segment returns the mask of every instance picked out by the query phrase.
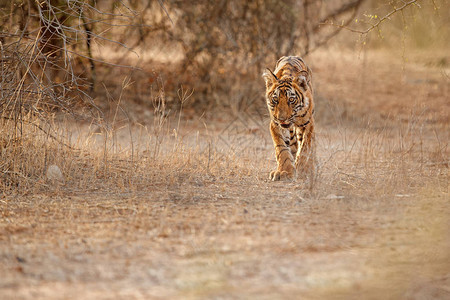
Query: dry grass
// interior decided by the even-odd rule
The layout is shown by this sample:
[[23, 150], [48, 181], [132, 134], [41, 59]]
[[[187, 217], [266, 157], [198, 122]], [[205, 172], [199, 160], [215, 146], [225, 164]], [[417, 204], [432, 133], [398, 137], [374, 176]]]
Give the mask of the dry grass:
[[[312, 58], [317, 97], [319, 176], [313, 188], [302, 182], [268, 182], [268, 173], [276, 164], [265, 117], [250, 114], [216, 113], [214, 117], [205, 118], [194, 114], [166, 114], [163, 93], [153, 95], [155, 111], [144, 125], [132, 121], [116, 104], [112, 105], [110, 126], [85, 125], [54, 126], [68, 130], [53, 133], [59, 141], [25, 121], [22, 138], [17, 141], [8, 135], [11, 124], [3, 124], [1, 137], [3, 170], [0, 230], [0, 268], [2, 272], [0, 298], [34, 299], [65, 298], [73, 299], [148, 298], [174, 299], [221, 298], [293, 299], [298, 297], [316, 299], [410, 299], [447, 298], [450, 294], [448, 171], [448, 79], [429, 67], [425, 70], [406, 64], [413, 72], [397, 72], [401, 65], [386, 66], [375, 54], [368, 55], [364, 63], [345, 53], [337, 53], [335, 57], [318, 53]], [[59, 184], [46, 180], [45, 172], [50, 164], [58, 165], [66, 178]], [[434, 79], [411, 82], [410, 76]], [[71, 150], [62, 144], [61, 140], [75, 148]]]

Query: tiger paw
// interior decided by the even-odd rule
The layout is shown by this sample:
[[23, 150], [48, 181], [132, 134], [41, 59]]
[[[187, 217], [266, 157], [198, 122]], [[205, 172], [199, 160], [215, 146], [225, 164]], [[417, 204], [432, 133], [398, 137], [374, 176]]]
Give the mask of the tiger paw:
[[296, 173], [295, 175], [295, 171], [293, 171], [289, 172], [284, 170], [282, 171], [276, 170], [278, 171], [272, 171], [269, 176], [269, 179], [272, 181], [279, 181], [290, 180], [294, 180]]

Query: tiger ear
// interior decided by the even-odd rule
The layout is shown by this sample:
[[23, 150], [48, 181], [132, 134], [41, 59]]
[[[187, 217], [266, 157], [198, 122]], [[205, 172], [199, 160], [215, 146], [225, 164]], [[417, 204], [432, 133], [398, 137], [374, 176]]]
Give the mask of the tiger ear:
[[308, 71], [302, 70], [297, 78], [297, 84], [305, 90], [308, 88], [308, 84], [310, 83], [311, 79], [311, 72], [309, 68], [308, 67]]
[[264, 79], [266, 84], [266, 88], [268, 88], [277, 81], [279, 81], [278, 80], [277, 76], [269, 69], [267, 67], [262, 76], [263, 76]]

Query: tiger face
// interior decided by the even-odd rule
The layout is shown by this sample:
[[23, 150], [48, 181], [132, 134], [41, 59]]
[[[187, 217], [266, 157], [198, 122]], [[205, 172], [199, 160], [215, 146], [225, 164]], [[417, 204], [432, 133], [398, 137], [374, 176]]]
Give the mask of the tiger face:
[[274, 123], [284, 128], [289, 128], [304, 116], [304, 110], [309, 107], [311, 96], [311, 92], [308, 88], [308, 79], [302, 72], [300, 76], [294, 77], [287, 75], [279, 79], [269, 70], [270, 73], [266, 75], [266, 96], [267, 104], [272, 119]]

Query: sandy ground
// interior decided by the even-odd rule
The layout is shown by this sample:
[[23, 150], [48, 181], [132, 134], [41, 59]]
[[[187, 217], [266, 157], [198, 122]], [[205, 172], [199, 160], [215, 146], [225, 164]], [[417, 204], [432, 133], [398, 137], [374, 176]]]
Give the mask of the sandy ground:
[[243, 188], [243, 182], [205, 182], [195, 183], [200, 186], [187, 194], [182, 191], [183, 183], [178, 190], [140, 192], [133, 195], [118, 195], [90, 194], [65, 197], [30, 197], [15, 205], [9, 204], [8, 215], [3, 217], [1, 248], [2, 281], [1, 286], [1, 299], [30, 299], [195, 298], [261, 298], [270, 299], [293, 298], [418, 299], [446, 299], [450, 293], [448, 219], [449, 213], [448, 200], [437, 194], [423, 199], [398, 197], [393, 199], [362, 201], [347, 199], [303, 199], [298, 196], [296, 184], [254, 182]]
[[[333, 82], [331, 75], [316, 65], [318, 88], [323, 90], [318, 97], [322, 107], [318, 109], [318, 154], [322, 172], [318, 183], [311, 191], [306, 184], [295, 182], [269, 182], [267, 174], [275, 165], [270, 138], [264, 126], [256, 122], [237, 133], [239, 119], [208, 130], [225, 135], [228, 147], [245, 145], [245, 157], [238, 158], [238, 164], [248, 163], [248, 168], [237, 169], [241, 174], [213, 172], [192, 175], [184, 171], [152, 171], [151, 180], [131, 190], [109, 192], [94, 186], [85, 190], [51, 189], [47, 192], [23, 196], [4, 196], [0, 202], [0, 299], [303, 299], [450, 299], [450, 209], [448, 193], [448, 159], [432, 160], [434, 156], [445, 154], [448, 141], [448, 81], [426, 69], [422, 74], [430, 74], [421, 82], [393, 74], [388, 67], [375, 69], [366, 79], [378, 78], [381, 90], [368, 83], [366, 103], [357, 104], [362, 89], [347, 89], [338, 83], [352, 78], [351, 72]], [[419, 142], [408, 142], [409, 148], [402, 149], [399, 141], [410, 127], [421, 128], [420, 141], [425, 145], [417, 151]], [[184, 139], [187, 144], [199, 138], [194, 132], [206, 132], [202, 125], [190, 124]], [[433, 105], [418, 107], [409, 93], [428, 96]], [[344, 59], [335, 62], [334, 68], [338, 70], [349, 62]], [[245, 143], [256, 139], [264, 142], [259, 144]], [[214, 146], [219, 150], [226, 147], [218, 142]], [[333, 95], [333, 89], [339, 89], [339, 97]], [[334, 83], [325, 89], [326, 82]], [[379, 80], [388, 75], [390, 80]]]

